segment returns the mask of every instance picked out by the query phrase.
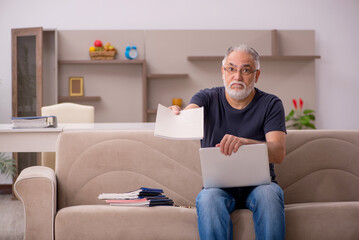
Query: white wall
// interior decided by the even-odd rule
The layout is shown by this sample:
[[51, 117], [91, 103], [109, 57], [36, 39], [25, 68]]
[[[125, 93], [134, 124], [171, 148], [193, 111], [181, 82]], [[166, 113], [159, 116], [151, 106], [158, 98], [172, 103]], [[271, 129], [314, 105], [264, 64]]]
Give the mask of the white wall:
[[60, 30], [99, 29], [254, 29], [262, 30], [267, 29], [301, 30], [306, 29], [314, 29], [316, 33], [316, 54], [321, 55], [321, 59], [316, 60], [317, 127], [323, 129], [358, 129], [359, 113], [357, 105], [359, 101], [359, 78], [356, 71], [359, 67], [358, 55], [359, 51], [359, 0], [302, 0], [298, 1], [274, 0], [257, 0], [253, 1], [227, 0], [134, 0], [130, 1], [110, 0], [103, 2], [98, 1], [78, 0], [74, 1], [68, 0], [57, 1], [37, 0], [0, 0], [0, 44], [1, 48], [0, 61], [0, 123], [9, 123], [11, 115], [11, 28], [18, 28], [42, 26], [46, 28], [56, 28]]
[[242, 1], [238, 0], [183, 0], [179, 1], [163, 0], [143, 0], [121, 1], [108, 0], [101, 4], [97, 1], [78, 0], [74, 1], [67, 0], [61, 1], [31, 0], [0, 0], [0, 9], [0, 123], [8, 123], [11, 115], [11, 28], [16, 28], [42, 26], [46, 28], [69, 29], [261, 29], [314, 29], [316, 33], [316, 54], [321, 55], [321, 59], [316, 61], [317, 105], [317, 127], [324, 129], [358, 129], [359, 113], [355, 105], [359, 103], [359, 84], [358, 77], [355, 71], [359, 66], [359, 62], [355, 54], [359, 54], [359, 30], [357, 26], [359, 19], [359, 0], [303, 0], [299, 1], [271, 0]]

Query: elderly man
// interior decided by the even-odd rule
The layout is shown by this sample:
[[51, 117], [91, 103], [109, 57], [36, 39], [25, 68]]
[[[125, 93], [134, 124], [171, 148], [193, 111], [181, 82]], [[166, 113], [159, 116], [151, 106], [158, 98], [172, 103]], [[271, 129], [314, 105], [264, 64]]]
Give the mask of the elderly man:
[[[252, 48], [245, 45], [228, 48], [222, 63], [222, 78], [225, 86], [202, 90], [193, 96], [189, 104], [185, 109], [204, 107], [204, 137], [201, 143], [201, 147], [219, 147], [223, 154], [228, 155], [238, 150], [241, 145], [266, 142], [268, 147], [270, 171], [272, 180], [271, 184], [251, 187], [221, 188], [213, 188], [203, 189], [198, 195], [196, 201], [200, 239], [233, 239], [232, 225], [230, 214], [236, 209], [247, 208], [253, 212], [253, 217], [256, 239], [285, 239], [285, 221], [283, 191], [275, 182], [274, 163], [280, 164], [283, 160], [285, 155], [285, 139], [286, 133], [284, 109], [281, 101], [278, 97], [264, 92], [254, 87], [260, 75], [260, 65], [258, 53]], [[172, 111], [176, 114], [181, 114], [178, 106], [171, 106]]]

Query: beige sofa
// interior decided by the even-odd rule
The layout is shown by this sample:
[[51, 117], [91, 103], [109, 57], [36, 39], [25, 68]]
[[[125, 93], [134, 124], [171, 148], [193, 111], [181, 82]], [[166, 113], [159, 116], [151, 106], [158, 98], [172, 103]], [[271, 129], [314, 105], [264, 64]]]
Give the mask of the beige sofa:
[[[14, 186], [15, 192], [24, 205], [26, 220], [25, 239], [84, 239], [88, 240], [95, 239], [199, 239], [195, 206], [195, 199], [202, 186], [201, 172], [198, 153], [199, 141], [182, 141], [168, 140], [155, 137], [150, 129], [139, 131], [115, 131], [62, 133], [59, 138], [57, 149], [56, 174], [50, 168], [38, 166], [28, 168], [22, 171]], [[276, 166], [277, 180], [285, 191], [286, 239], [359, 239], [359, 131], [294, 130], [287, 133], [287, 155], [283, 164]], [[124, 192], [143, 187], [163, 188], [165, 193], [174, 200], [176, 205], [189, 206], [193, 208], [164, 206], [154, 207], [120, 207], [108, 206], [96, 198], [101, 192]], [[234, 239], [254, 239], [254, 229], [251, 212], [247, 210], [236, 210], [232, 215], [234, 227]]]

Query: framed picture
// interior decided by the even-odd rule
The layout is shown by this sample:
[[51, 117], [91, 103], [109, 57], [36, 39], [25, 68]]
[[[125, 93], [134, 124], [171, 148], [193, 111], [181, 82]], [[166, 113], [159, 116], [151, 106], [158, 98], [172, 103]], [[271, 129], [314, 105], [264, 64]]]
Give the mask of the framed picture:
[[70, 77], [69, 80], [69, 96], [82, 96], [84, 95], [83, 86], [83, 77]]

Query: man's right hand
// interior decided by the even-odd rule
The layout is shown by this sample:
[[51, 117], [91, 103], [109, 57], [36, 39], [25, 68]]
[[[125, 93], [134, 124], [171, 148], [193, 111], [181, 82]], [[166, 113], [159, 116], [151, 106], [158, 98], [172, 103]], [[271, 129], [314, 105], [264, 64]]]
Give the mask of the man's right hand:
[[[180, 114], [180, 110], [181, 110], [179, 106], [175, 105], [171, 106], [168, 108], [171, 109], [175, 115], [179, 115]], [[199, 108], [199, 106], [195, 104], [192, 103], [188, 105], [182, 110], [184, 110], [198, 108]]]
[[170, 106], [169, 109], [171, 109], [175, 115], [179, 115], [180, 113], [180, 107], [176, 105], [172, 105], [174, 106]]

